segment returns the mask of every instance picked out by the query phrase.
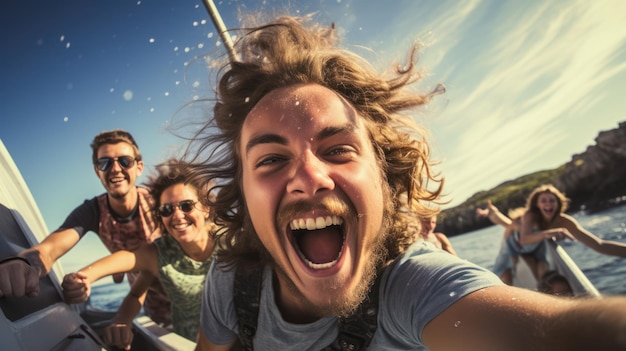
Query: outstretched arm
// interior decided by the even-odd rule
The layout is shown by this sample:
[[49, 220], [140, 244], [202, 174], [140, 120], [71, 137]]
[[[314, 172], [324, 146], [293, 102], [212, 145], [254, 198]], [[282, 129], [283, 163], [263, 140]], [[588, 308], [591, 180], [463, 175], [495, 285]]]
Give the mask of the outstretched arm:
[[626, 243], [616, 241], [604, 240], [596, 236], [582, 227], [574, 218], [566, 214], [562, 214], [561, 217], [565, 223], [565, 228], [579, 241], [597, 252], [608, 255], [617, 256], [624, 258], [626, 258]]
[[73, 229], [63, 229], [52, 233], [46, 237], [43, 241], [29, 249], [24, 250], [17, 255], [25, 260], [15, 259], [9, 259], [0, 264], [0, 297], [21, 297], [25, 296], [34, 297], [38, 295], [39, 291], [39, 279], [47, 274], [56, 260], [67, 252], [79, 241], [80, 237], [78, 233]]
[[133, 271], [146, 271], [155, 276], [157, 275], [157, 264], [158, 255], [156, 247], [152, 244], [146, 244], [133, 252], [122, 250], [116, 252], [97, 261], [75, 273], [66, 274], [62, 283], [63, 293], [67, 303], [78, 303], [86, 301], [90, 294], [91, 284], [105, 276], [117, 273]]
[[534, 216], [530, 213], [525, 213], [522, 217], [521, 232], [520, 241], [522, 245], [526, 245], [542, 241], [542, 240], [550, 238], [558, 240], [562, 240], [568, 238], [575, 241], [577, 239], [570, 233], [568, 229], [564, 227], [560, 227], [537, 231], [533, 230], [536, 226]]
[[514, 351], [539, 350], [563, 351], [600, 349], [607, 350], [618, 350], [626, 349], [626, 341], [623, 337], [623, 331], [626, 327], [626, 297], [616, 297], [597, 299], [566, 299], [508, 286], [494, 286], [477, 291], [462, 298], [430, 322], [423, 331], [423, 339], [427, 347], [432, 351], [481, 350], [489, 351], [510, 350]]
[[492, 223], [500, 225], [507, 227], [512, 224], [512, 220], [505, 215], [500, 212], [497, 207], [492, 204], [491, 200], [487, 200], [487, 206], [485, 209], [479, 208], [476, 209], [476, 215], [480, 217], [487, 217]]

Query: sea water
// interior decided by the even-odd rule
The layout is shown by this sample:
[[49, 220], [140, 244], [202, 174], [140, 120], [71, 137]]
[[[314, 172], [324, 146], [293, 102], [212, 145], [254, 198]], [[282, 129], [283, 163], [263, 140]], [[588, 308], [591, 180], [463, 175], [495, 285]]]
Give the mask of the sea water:
[[[564, 241], [560, 244], [602, 294], [607, 295], [626, 295], [626, 259], [597, 253], [579, 242]], [[503, 228], [498, 225], [486, 228], [450, 238], [452, 245], [459, 256], [470, 261], [489, 269], [492, 268], [502, 240]], [[626, 204], [601, 212], [592, 214], [578, 213], [573, 215], [584, 229], [603, 239], [626, 243]], [[105, 310], [116, 311], [129, 289], [128, 283], [123, 282], [119, 284], [110, 283], [93, 287], [91, 301], [94, 306]]]

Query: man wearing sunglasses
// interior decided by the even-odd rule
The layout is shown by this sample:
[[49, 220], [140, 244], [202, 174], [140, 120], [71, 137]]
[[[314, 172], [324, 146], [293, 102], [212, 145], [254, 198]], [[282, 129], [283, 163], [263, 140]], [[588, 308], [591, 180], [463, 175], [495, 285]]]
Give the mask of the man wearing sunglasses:
[[[142, 173], [144, 165], [138, 146], [131, 134], [123, 130], [111, 130], [96, 135], [91, 145], [94, 171], [107, 192], [84, 202], [73, 210], [59, 228], [48, 236], [40, 243], [19, 253], [17, 257], [10, 258], [0, 265], [0, 297], [38, 296], [39, 290], [39, 278], [47, 274], [56, 260], [67, 252], [89, 231], [96, 232], [109, 251], [114, 252], [120, 250], [134, 251], [147, 242], [149, 243], [161, 235], [151, 212], [153, 200], [146, 188], [136, 186], [136, 180]], [[156, 323], [169, 324], [169, 303], [159, 284], [155, 285], [148, 293], [144, 306], [147, 313]], [[123, 279], [123, 274], [113, 276], [114, 281], [120, 283]], [[131, 285], [136, 278], [136, 274], [129, 273], [128, 278]]]

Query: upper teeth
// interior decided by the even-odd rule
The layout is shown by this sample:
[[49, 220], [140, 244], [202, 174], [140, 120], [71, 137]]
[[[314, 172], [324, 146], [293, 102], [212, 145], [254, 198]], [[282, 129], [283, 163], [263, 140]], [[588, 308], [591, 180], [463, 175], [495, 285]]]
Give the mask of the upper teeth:
[[340, 217], [336, 216], [329, 216], [323, 217], [319, 216], [321, 217], [302, 219], [296, 219], [290, 222], [290, 228], [293, 230], [297, 230], [304, 229], [309, 230], [322, 229], [332, 225], [340, 225], [344, 222]]

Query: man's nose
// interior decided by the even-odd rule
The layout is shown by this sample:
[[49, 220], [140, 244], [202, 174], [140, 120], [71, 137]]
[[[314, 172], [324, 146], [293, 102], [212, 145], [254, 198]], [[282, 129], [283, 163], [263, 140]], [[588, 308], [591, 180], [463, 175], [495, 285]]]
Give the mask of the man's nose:
[[309, 196], [314, 196], [317, 192], [325, 189], [329, 190], [334, 188], [334, 182], [329, 173], [329, 165], [312, 153], [308, 153], [296, 161], [294, 172], [287, 186], [287, 191], [290, 193], [305, 194]]
[[123, 170], [122, 166], [120, 165], [119, 160], [114, 160], [112, 163], [110, 171], [113, 172], [119, 172]]

